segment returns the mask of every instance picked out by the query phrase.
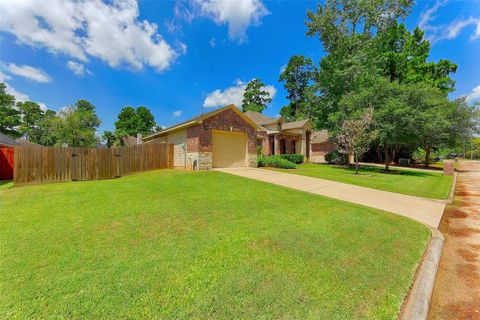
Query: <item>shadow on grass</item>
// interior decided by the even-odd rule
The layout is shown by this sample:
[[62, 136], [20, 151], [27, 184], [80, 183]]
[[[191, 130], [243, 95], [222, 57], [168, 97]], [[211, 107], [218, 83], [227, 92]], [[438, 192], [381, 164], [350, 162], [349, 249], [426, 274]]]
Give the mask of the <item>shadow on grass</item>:
[[11, 180], [0, 180], [0, 190], [3, 190], [8, 189], [13, 187], [13, 181]]
[[[389, 171], [384, 170], [384, 168], [375, 166], [370, 166], [361, 165], [359, 168], [359, 173], [362, 174], [368, 173], [375, 174], [396, 175], [411, 176], [421, 177], [438, 176], [438, 172], [431, 172], [433, 173], [423, 171], [415, 170], [404, 169], [392, 168], [391, 166]], [[350, 171], [353, 175], [355, 172], [355, 166], [351, 165], [348, 167], [342, 166], [338, 166], [327, 164], [317, 164], [320, 166], [329, 166], [336, 169], [341, 170]]]

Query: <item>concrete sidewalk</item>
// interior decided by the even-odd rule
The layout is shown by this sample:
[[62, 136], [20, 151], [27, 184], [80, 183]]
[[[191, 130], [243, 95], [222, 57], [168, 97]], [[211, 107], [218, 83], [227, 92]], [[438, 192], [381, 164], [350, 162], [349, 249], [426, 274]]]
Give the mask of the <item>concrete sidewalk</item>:
[[266, 169], [250, 168], [227, 168], [215, 169], [222, 172], [257, 180], [316, 194], [363, 205], [387, 211], [411, 218], [432, 227], [437, 228], [439, 224], [446, 204], [445, 201], [422, 198], [373, 189], [332, 181], [299, 175], [267, 170]]

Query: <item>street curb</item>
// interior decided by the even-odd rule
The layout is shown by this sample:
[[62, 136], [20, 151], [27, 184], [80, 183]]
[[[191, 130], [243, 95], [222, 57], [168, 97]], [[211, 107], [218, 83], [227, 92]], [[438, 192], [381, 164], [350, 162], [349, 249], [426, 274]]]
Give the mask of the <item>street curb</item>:
[[448, 199], [447, 199], [446, 203], [448, 204], [452, 204], [454, 200], [455, 189], [456, 185], [458, 172], [456, 171], [454, 172], [453, 181], [451, 187], [449, 191]]
[[400, 320], [420, 320], [427, 319], [432, 295], [441, 255], [444, 243], [444, 237], [442, 233], [436, 229], [430, 228], [431, 232], [431, 237], [428, 245], [418, 269], [414, 282], [409, 294], [406, 299], [399, 317]]

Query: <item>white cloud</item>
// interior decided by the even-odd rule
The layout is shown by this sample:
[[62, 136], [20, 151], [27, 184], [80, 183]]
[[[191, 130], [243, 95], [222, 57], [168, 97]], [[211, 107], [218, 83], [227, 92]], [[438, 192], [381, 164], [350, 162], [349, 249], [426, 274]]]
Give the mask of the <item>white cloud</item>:
[[209, 42], [210, 45], [213, 49], [216, 45], [216, 40], [215, 38], [211, 38]]
[[[176, 17], [184, 20], [188, 22], [188, 23], [192, 23], [191, 22], [195, 16], [195, 15], [192, 8], [191, 9], [189, 5], [187, 2], [188, 0], [183, 1], [181, 0], [177, 0], [177, 1], [174, 8], [174, 13]], [[189, 0], [191, 1], [192, 2], [196, 0]]]
[[182, 115], [182, 111], [181, 110], [177, 110], [173, 112], [173, 116], [176, 117], [178, 117]]
[[6, 82], [4, 81], [9, 80], [12, 78], [9, 75], [5, 74], [1, 71], [0, 72], [0, 82]]
[[173, 33], [180, 32], [181, 30], [181, 25], [176, 22], [173, 20], [169, 20], [165, 22], [165, 26], [167, 30], [169, 33]]
[[136, 0], [115, 0], [105, 3], [100, 0], [89, 0], [79, 1], [69, 0], [48, 2], [33, 0], [23, 0], [21, 1], [0, 1], [0, 10], [2, 14], [0, 21], [0, 30], [11, 33], [16, 36], [19, 42], [35, 47], [45, 48], [51, 52], [67, 55], [80, 61], [87, 62], [90, 57], [96, 57], [115, 67], [125, 64], [141, 70], [145, 65], [151, 66], [160, 71], [166, 69], [179, 54], [157, 32], [157, 25], [146, 20], [139, 20], [139, 9]]
[[87, 69], [85, 69], [84, 64], [73, 61], [68, 61], [67, 64], [67, 68], [71, 70], [74, 74], [81, 76], [83, 76], [86, 74], [91, 74], [91, 72]]
[[177, 1], [175, 8], [175, 13], [177, 17], [182, 18], [190, 22], [196, 16], [202, 16], [210, 18], [219, 25], [228, 24], [228, 34], [230, 39], [235, 40], [241, 43], [247, 41], [246, 31], [250, 25], [256, 26], [260, 24], [262, 18], [270, 13], [261, 0], [241, 0], [236, 1], [226, 0], [189, 0], [185, 1]]
[[50, 77], [42, 70], [31, 66], [26, 65], [18, 66], [12, 63], [11, 63], [6, 66], [7, 70], [11, 73], [28, 79], [34, 81], [42, 83], [46, 83], [51, 81]]
[[436, 14], [439, 9], [446, 4], [448, 0], [437, 0], [434, 5], [423, 12], [420, 16], [419, 27], [424, 30], [428, 30], [432, 28], [430, 24], [430, 22], [436, 18]]
[[476, 86], [478, 87], [473, 88], [471, 92], [466, 96], [468, 102], [473, 102], [479, 100], [480, 100], [480, 85]]
[[437, 0], [434, 5], [423, 12], [420, 17], [419, 23], [419, 27], [426, 31], [426, 38], [430, 40], [433, 43], [443, 40], [449, 40], [457, 38], [466, 27], [472, 26], [476, 27], [473, 33], [470, 37], [471, 42], [480, 38], [480, 17], [470, 17], [457, 19], [446, 25], [435, 25], [431, 23], [436, 19], [437, 12], [450, 1], [448, 0]]
[[[7, 75], [0, 71], [0, 82], [4, 83], [6, 87], [5, 91], [9, 94], [14, 96], [16, 101], [19, 102], [29, 101], [31, 100], [28, 95], [18, 91], [6, 82], [12, 78], [8, 75]], [[44, 111], [48, 109], [45, 103], [40, 102], [39, 104], [42, 110], [44, 110]]]
[[[233, 104], [239, 107], [242, 105], [243, 95], [248, 84], [240, 80], [236, 80], [235, 85], [225, 89], [223, 91], [219, 89], [215, 90], [207, 95], [206, 99], [204, 101], [203, 106], [209, 108], [224, 106], [231, 104]], [[264, 90], [270, 93], [270, 97], [273, 99], [276, 93], [276, 88], [272, 85], [268, 85], [264, 87]]]

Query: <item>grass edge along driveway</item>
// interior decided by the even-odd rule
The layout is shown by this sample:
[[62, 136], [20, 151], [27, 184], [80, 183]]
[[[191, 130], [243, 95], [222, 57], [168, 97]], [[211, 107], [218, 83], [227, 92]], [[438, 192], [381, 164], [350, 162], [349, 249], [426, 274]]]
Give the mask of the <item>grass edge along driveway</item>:
[[268, 170], [273, 170], [329, 180], [380, 190], [421, 197], [433, 199], [447, 199], [451, 185], [453, 181], [453, 177], [449, 176], [445, 176], [440, 172], [428, 172], [420, 170], [397, 168], [391, 168], [389, 173], [385, 173], [381, 167], [373, 166], [361, 166], [357, 176], [353, 167], [347, 168], [327, 164], [305, 163], [297, 166], [297, 169], [288, 169], [268, 168]]
[[359, 319], [392, 319], [396, 318], [428, 239], [430, 230], [415, 221], [377, 210], [217, 172], [183, 172], [161, 169], [113, 180], [67, 183], [15, 188], [0, 191], [0, 288], [0, 318], [72, 318], [253, 319]]

